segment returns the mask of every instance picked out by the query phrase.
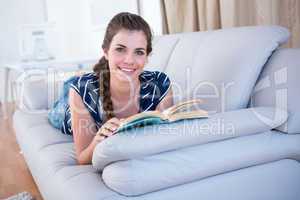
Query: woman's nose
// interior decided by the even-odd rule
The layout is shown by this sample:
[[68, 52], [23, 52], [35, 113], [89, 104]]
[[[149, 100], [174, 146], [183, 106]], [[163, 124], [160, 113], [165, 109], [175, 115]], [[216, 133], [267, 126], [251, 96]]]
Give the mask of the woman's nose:
[[132, 54], [131, 53], [127, 53], [129, 54], [126, 54], [124, 62], [128, 64], [133, 64], [134, 62], [134, 58]]

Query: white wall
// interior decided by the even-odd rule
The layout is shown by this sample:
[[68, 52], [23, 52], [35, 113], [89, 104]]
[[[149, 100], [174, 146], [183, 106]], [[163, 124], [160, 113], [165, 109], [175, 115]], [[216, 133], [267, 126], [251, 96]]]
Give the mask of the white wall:
[[59, 47], [56, 53], [55, 57], [58, 59], [68, 59], [86, 57], [88, 56], [89, 43], [88, 42], [90, 27], [89, 6], [88, 8], [87, 0], [46, 0], [47, 4], [48, 14], [48, 21], [55, 24], [58, 33], [57, 42], [56, 43]]
[[18, 60], [20, 59], [19, 42], [19, 32], [23, 24], [44, 23], [46, 19], [45, 20], [45, 15], [44, 0], [5, 0], [7, 1], [2, 0], [0, 3], [0, 60], [0, 64], [5, 62]]
[[160, 10], [160, 0], [140, 0], [141, 8], [141, 14], [146, 21], [148, 22], [152, 29], [154, 33], [154, 35], [162, 35], [162, 16]]
[[[55, 52], [56, 59], [89, 58], [98, 57], [101, 52], [101, 45], [103, 38], [105, 28], [110, 18], [118, 12], [123, 11], [127, 11], [137, 13], [137, 0], [111, 0], [111, 1], [97, 0], [12, 0], [7, 1], [0, 1], [0, 63], [4, 63], [10, 61], [17, 61], [21, 60], [20, 53], [20, 32], [22, 24], [36, 24], [49, 23], [54, 24], [57, 33], [55, 39], [50, 43], [56, 45]], [[161, 35], [161, 18], [159, 4], [159, 0], [139, 0], [141, 14], [151, 26], [156, 35]]]
[[90, 21], [91, 28], [90, 31], [89, 39], [90, 45], [89, 53], [95, 57], [100, 57], [100, 53], [102, 55], [101, 46], [105, 32], [106, 27], [111, 18], [116, 14], [120, 12], [125, 11], [134, 13], [138, 13], [137, 0], [125, 0], [127, 1], [121, 0], [102, 1], [96, 0], [90, 0], [90, 10], [89, 15], [91, 16]]
[[[58, 48], [61, 50], [56, 57], [61, 58], [67, 57], [70, 58], [99, 58], [102, 53], [101, 50], [101, 46], [107, 24], [112, 17], [118, 12], [125, 11], [136, 13], [138, 12], [137, 4], [137, 0], [113, 0], [109, 1], [91, 0], [62, 0], [47, 0], [48, 16], [49, 22], [53, 22], [56, 24], [59, 31], [59, 43], [62, 47]], [[140, 13], [148, 22], [156, 35], [160, 35], [162, 32], [161, 17], [159, 4], [159, 0], [140, 0]]]
[[4, 76], [3, 69], [1, 66], [3, 63], [19, 61], [21, 59], [20, 50], [20, 42], [19, 37], [21, 28], [23, 24], [38, 24], [43, 23], [46, 21], [44, 0], [2, 0], [0, 3], [0, 82], [0, 101], [3, 101], [3, 94], [2, 96], [4, 90], [3, 85]]
[[[55, 59], [90, 58], [99, 58], [102, 53], [101, 46], [104, 34], [105, 28], [108, 22], [117, 12], [126, 11], [137, 13], [137, 0], [112, 0], [108, 1], [104, 0], [0, 0], [0, 66], [4, 63], [21, 61], [20, 47], [21, 35], [21, 29], [22, 25], [29, 24], [33, 25], [46, 23], [55, 25], [56, 33], [54, 40], [50, 39], [50, 43], [55, 47]], [[162, 33], [161, 29], [161, 17], [159, 5], [159, 0], [139, 0], [140, 4], [140, 13], [151, 26], [155, 35], [159, 35]], [[2, 82], [0, 85], [0, 100], [3, 89], [4, 90]], [[3, 80], [3, 74], [0, 67], [0, 79]]]

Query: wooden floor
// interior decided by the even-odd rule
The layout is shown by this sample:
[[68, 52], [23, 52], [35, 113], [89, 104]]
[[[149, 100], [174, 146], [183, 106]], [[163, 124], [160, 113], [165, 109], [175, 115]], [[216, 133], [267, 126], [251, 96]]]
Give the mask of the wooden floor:
[[24, 191], [28, 192], [38, 200], [42, 200], [42, 198], [33, 179], [29, 170], [21, 153], [18, 145], [16, 141], [15, 134], [12, 127], [12, 116], [13, 105], [8, 106], [7, 118], [5, 118], [0, 107], [0, 199], [4, 199], [8, 197]]

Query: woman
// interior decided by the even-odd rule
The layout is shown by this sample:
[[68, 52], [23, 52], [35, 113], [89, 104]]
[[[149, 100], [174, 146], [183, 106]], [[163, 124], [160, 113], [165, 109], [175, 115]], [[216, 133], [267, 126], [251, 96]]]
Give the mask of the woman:
[[68, 102], [64, 107], [64, 116], [62, 124], [62, 129], [63, 133], [73, 135], [77, 159], [79, 164], [90, 164], [92, 159], [93, 150], [97, 144], [114, 134], [114, 132], [119, 126], [122, 119], [141, 112], [151, 110], [162, 110], [173, 105], [172, 91], [169, 78], [164, 73], [156, 71], [155, 72], [145, 71], [143, 69], [148, 57], [152, 50], [152, 34], [149, 25], [140, 16], [129, 13], [119, 13], [109, 22], [102, 45], [104, 55], [94, 67], [94, 72], [77, 77], [72, 77], [67, 83], [69, 87], [64, 88], [68, 91]]

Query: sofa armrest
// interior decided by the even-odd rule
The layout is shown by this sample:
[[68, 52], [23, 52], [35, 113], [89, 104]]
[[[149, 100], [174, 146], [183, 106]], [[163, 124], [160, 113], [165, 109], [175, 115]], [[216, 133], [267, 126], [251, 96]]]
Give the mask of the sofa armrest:
[[300, 133], [300, 108], [299, 104], [300, 98], [299, 87], [300, 81], [299, 77], [300, 71], [300, 48], [296, 49], [282, 49], [276, 50], [268, 62], [265, 66], [257, 82], [252, 95], [251, 102], [251, 106], [255, 107], [262, 106], [269, 106], [281, 108], [287, 110], [289, 114], [289, 118], [287, 122], [276, 129], [287, 133], [294, 134]]
[[154, 125], [122, 132], [111, 137], [98, 144], [94, 151], [92, 161], [93, 166], [98, 170], [103, 170], [105, 166], [113, 162], [123, 160], [133, 159], [181, 148], [202, 144], [215, 141], [264, 132], [279, 126], [287, 120], [287, 113], [282, 110], [269, 107], [258, 107], [220, 113], [211, 116], [207, 119], [202, 119], [184, 120], [169, 124]]

